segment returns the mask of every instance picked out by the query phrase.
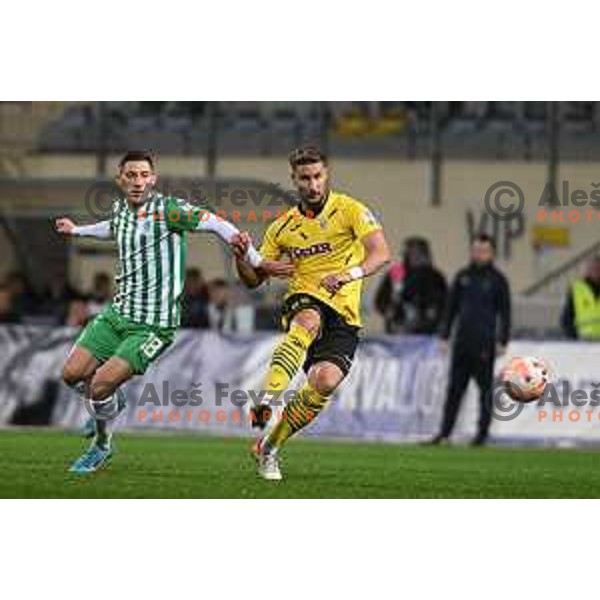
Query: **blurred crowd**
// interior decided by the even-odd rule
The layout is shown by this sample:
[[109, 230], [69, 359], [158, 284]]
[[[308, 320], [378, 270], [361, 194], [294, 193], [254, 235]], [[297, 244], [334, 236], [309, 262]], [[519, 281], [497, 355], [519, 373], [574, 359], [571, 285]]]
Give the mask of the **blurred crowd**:
[[[449, 289], [446, 277], [435, 265], [429, 242], [424, 238], [410, 237], [405, 242], [398, 260], [393, 262], [375, 287], [375, 293], [370, 307], [382, 317], [386, 334], [394, 334], [438, 335], [442, 329], [448, 301]], [[285, 285], [276, 283], [250, 295], [244, 288], [220, 278], [207, 281], [199, 268], [187, 269], [182, 302], [182, 327], [246, 333], [258, 330], [278, 330], [278, 310], [285, 292]], [[44, 291], [34, 290], [24, 274], [13, 270], [0, 283], [0, 323], [65, 325], [80, 327], [100, 312], [113, 298], [113, 279], [107, 272], [96, 272], [90, 290], [82, 291], [72, 286], [65, 276], [55, 276]], [[600, 256], [594, 256], [589, 260], [583, 277], [574, 280], [568, 288], [560, 323], [564, 336], [573, 340], [600, 341]]]
[[[23, 273], [15, 271], [9, 273], [0, 284], [0, 324], [31, 324], [62, 325], [81, 327], [100, 312], [113, 299], [113, 281], [109, 273], [99, 272], [95, 274], [91, 289], [84, 291], [77, 289], [69, 283], [66, 277], [60, 276], [54, 277], [47, 289], [36, 291]], [[263, 291], [258, 297], [249, 297], [247, 291], [240, 286], [232, 285], [223, 279], [205, 280], [202, 271], [196, 268], [191, 268], [187, 271], [182, 299], [182, 326], [186, 328], [211, 329], [226, 332], [247, 332], [277, 328], [276, 307], [283, 294], [283, 290], [271, 289]]]
[[8, 274], [4, 280], [0, 282], [0, 323], [69, 325], [76, 326], [82, 325], [90, 318], [96, 315], [112, 299], [112, 278], [106, 273], [100, 272], [95, 275], [91, 289], [85, 292], [78, 290], [70, 284], [65, 276], [59, 275], [52, 278], [50, 283], [44, 290], [35, 290], [24, 274], [18, 271], [13, 271]]
[[267, 289], [257, 295], [250, 296], [245, 288], [240, 285], [232, 284], [221, 278], [206, 281], [201, 270], [197, 268], [187, 269], [182, 303], [182, 328], [208, 329], [231, 333], [249, 333], [256, 330], [270, 330], [277, 329], [276, 306], [283, 296], [283, 289], [279, 290]]

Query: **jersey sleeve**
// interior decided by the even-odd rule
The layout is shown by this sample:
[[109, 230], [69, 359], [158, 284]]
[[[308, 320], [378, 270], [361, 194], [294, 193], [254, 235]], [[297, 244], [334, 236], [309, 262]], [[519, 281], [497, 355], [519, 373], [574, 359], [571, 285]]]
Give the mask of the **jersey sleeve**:
[[94, 224], [74, 227], [73, 231], [73, 235], [83, 237], [90, 237], [98, 239], [110, 239], [114, 237], [112, 223], [113, 222], [108, 220], [99, 222]]
[[277, 222], [269, 227], [266, 232], [260, 249], [260, 254], [264, 260], [272, 261], [277, 260], [281, 257], [282, 249], [275, 239], [275, 233], [274, 226]]
[[177, 232], [192, 231], [202, 229], [202, 225], [205, 221], [209, 214], [209, 208], [206, 206], [196, 206], [186, 201], [173, 198], [168, 198], [165, 208], [165, 219], [169, 230]]
[[381, 225], [378, 220], [367, 206], [356, 200], [350, 200], [346, 209], [346, 213], [350, 227], [358, 240], [362, 239], [372, 233], [382, 229]]

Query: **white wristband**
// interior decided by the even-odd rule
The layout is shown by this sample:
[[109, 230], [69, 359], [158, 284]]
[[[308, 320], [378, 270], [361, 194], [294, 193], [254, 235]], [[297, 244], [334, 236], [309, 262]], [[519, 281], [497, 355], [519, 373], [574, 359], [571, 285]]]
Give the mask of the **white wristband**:
[[258, 267], [263, 263], [263, 259], [259, 252], [251, 245], [246, 254], [246, 259], [249, 264], [254, 268]]
[[354, 267], [350, 269], [348, 273], [351, 278], [352, 281], [363, 279], [365, 276], [364, 270], [360, 267]]

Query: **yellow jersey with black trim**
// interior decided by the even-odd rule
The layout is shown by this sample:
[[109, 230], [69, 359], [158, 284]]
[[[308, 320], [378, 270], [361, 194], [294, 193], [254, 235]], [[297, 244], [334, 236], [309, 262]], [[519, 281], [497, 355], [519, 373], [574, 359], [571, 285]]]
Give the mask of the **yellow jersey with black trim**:
[[322, 280], [328, 275], [346, 272], [353, 267], [358, 266], [366, 259], [362, 239], [381, 228], [380, 223], [363, 203], [345, 194], [330, 191], [326, 203], [317, 216], [304, 215], [297, 207], [289, 211], [281, 218], [271, 224], [266, 232], [260, 252], [265, 260], [278, 260], [287, 256], [293, 261], [295, 268], [286, 298], [296, 294], [307, 294], [320, 300], [333, 308], [349, 325], [361, 326], [360, 306], [362, 287], [362, 281], [358, 280], [345, 285], [334, 296], [321, 285]]

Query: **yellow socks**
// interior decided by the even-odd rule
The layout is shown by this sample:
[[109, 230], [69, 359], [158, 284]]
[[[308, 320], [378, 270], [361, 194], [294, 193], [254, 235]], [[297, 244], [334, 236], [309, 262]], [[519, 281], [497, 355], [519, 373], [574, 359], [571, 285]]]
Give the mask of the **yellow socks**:
[[272, 359], [270, 367], [265, 383], [264, 389], [269, 394], [270, 392], [281, 393], [288, 387], [290, 383], [304, 363], [308, 349], [315, 339], [314, 335], [302, 326], [293, 323], [289, 331], [283, 340], [275, 350]]
[[264, 447], [267, 452], [275, 452], [292, 436], [311, 423], [323, 410], [331, 396], [324, 396], [307, 383], [299, 392], [297, 396], [289, 402], [284, 411], [282, 416], [271, 431], [265, 440]]

